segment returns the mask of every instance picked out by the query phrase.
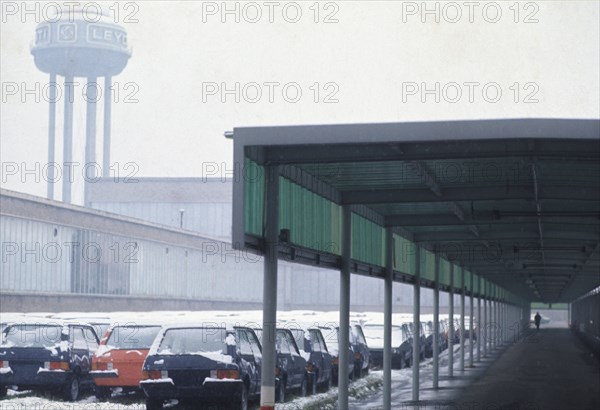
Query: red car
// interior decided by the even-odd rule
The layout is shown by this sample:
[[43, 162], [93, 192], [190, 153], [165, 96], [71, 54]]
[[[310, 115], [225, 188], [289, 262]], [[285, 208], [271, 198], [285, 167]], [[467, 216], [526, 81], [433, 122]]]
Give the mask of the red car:
[[96, 385], [96, 396], [101, 399], [110, 397], [112, 388], [121, 388], [125, 390], [137, 390], [142, 379], [142, 367], [151, 345], [162, 326], [155, 323], [144, 324], [132, 323], [115, 324], [110, 327], [101, 342], [98, 350], [93, 358], [91, 375]]

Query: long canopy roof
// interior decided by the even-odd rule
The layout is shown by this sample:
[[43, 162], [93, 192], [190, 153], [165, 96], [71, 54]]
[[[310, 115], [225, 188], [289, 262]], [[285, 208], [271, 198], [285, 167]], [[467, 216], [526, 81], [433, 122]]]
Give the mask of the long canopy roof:
[[[487, 278], [525, 299], [550, 303], [571, 301], [600, 284], [600, 120], [544, 119], [508, 119], [460, 121], [236, 128], [233, 134], [236, 166], [250, 160], [262, 165], [280, 165], [282, 175], [339, 205], [351, 205], [382, 226], [394, 228], [396, 232], [427, 249], [448, 255], [482, 277]], [[244, 225], [243, 182], [234, 185], [234, 242], [248, 243]]]

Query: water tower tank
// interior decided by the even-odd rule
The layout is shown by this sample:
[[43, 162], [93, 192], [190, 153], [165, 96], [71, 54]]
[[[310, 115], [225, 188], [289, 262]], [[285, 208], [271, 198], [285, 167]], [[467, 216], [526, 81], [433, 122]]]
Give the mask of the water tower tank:
[[95, 77], [114, 76], [118, 74], [124, 69], [131, 54], [127, 39], [127, 34], [124, 28], [114, 22], [109, 15], [88, 10], [79, 10], [75, 9], [68, 13], [64, 12], [48, 21], [42, 22], [37, 26], [34, 44], [31, 49], [37, 67], [43, 72], [57, 74], [65, 77], [69, 76], [78, 77]]

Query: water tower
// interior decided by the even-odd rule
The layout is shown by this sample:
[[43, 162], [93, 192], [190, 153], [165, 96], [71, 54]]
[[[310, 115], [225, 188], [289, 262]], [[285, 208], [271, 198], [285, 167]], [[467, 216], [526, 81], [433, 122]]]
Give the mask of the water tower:
[[[86, 202], [89, 181], [96, 177], [96, 102], [104, 98], [104, 124], [102, 176], [107, 177], [110, 169], [111, 117], [111, 93], [112, 77], [119, 74], [125, 67], [131, 54], [125, 29], [114, 22], [110, 14], [106, 14], [99, 10], [87, 9], [70, 9], [66, 12], [61, 12], [37, 26], [35, 40], [31, 49], [37, 68], [50, 75], [49, 98], [48, 169], [48, 197], [53, 200], [54, 192], [55, 136], [55, 124], [57, 92], [57, 75], [64, 77], [64, 92], [62, 96], [64, 101], [63, 158], [62, 176], [63, 184], [63, 202], [71, 202], [72, 167], [64, 165], [72, 162], [73, 150], [73, 118], [74, 78], [83, 77], [87, 79], [85, 89], [86, 105], [85, 174], [84, 197]], [[98, 77], [105, 77], [103, 95], [99, 96]]]

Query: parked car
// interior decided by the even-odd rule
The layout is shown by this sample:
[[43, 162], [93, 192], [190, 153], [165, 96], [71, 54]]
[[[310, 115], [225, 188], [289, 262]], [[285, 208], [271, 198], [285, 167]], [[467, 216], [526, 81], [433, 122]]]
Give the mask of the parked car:
[[[425, 337], [423, 326], [421, 322], [419, 326], [420, 332], [420, 360], [423, 360], [425, 357], [427, 347], [426, 344], [426, 335]], [[411, 344], [412, 344], [414, 333], [413, 328], [414, 330], [414, 324], [411, 320], [410, 322], [403, 323], [403, 326], [405, 326], [409, 335], [409, 337], [411, 340]], [[411, 358], [412, 360], [412, 355]]]
[[440, 334], [439, 343], [440, 353], [448, 348], [448, 324], [446, 320], [440, 318], [439, 323], [439, 330]]
[[90, 374], [92, 356], [97, 351], [99, 343], [97, 335], [92, 327], [84, 324], [64, 322], [55, 320], [37, 321], [15, 323], [7, 325], [2, 333], [2, 340], [0, 346], [0, 393], [5, 396], [7, 386], [17, 386], [18, 390], [25, 389], [50, 390], [61, 394], [64, 399], [70, 401], [75, 401], [79, 398], [81, 386], [92, 385]]
[[[433, 315], [431, 314], [421, 315], [422, 324], [425, 331], [426, 341], [426, 357], [433, 357], [433, 348], [434, 326]], [[447, 348], [448, 344], [448, 330], [447, 319], [445, 319], [445, 315], [439, 315], [439, 352], [441, 352]]]
[[351, 323], [350, 330], [350, 341], [354, 354], [354, 370], [353, 378], [359, 378], [369, 373], [368, 372], [370, 359], [370, 350], [361, 326], [359, 323]]
[[424, 358], [428, 358], [433, 357], [433, 342], [434, 328], [432, 320], [425, 320], [421, 322], [421, 328], [423, 332], [425, 349], [424, 354]]
[[[397, 369], [401, 369], [409, 364], [412, 358], [412, 344], [405, 327], [398, 325], [392, 325], [392, 368]], [[375, 367], [383, 367], [384, 331], [384, 325], [377, 323], [366, 323], [363, 327], [365, 337], [369, 345], [371, 364]]]
[[[338, 385], [339, 365], [339, 327], [333, 324], [324, 324], [318, 326], [322, 333], [329, 349], [329, 351], [332, 356], [332, 371], [333, 379], [332, 381], [334, 385]], [[348, 363], [348, 367], [345, 371], [350, 379], [354, 376], [354, 352], [350, 343], [347, 351]]]
[[111, 319], [109, 316], [98, 313], [72, 312], [61, 312], [49, 316], [49, 318], [72, 322], [75, 323], [83, 323], [92, 326], [100, 340], [104, 337], [107, 330], [111, 323]]
[[137, 390], [142, 379], [142, 367], [151, 345], [162, 326], [156, 323], [138, 324], [130, 323], [121, 325], [117, 324], [110, 326], [98, 349], [92, 360], [92, 369], [91, 374], [96, 385], [96, 396], [101, 399], [110, 397], [112, 388], [122, 388], [126, 390]]
[[300, 353], [304, 356], [307, 361], [307, 369], [310, 376], [310, 381], [309, 390], [312, 394], [316, 394], [318, 387], [322, 386], [325, 391], [329, 389], [333, 383], [332, 361], [333, 357], [329, 352], [323, 334], [319, 328], [308, 326], [304, 326], [297, 324], [290, 324], [290, 326], [284, 326], [292, 332], [297, 345], [300, 349]]
[[[307, 359], [302, 355], [290, 330], [283, 328], [276, 328], [276, 366], [275, 370], [276, 376], [276, 401], [281, 403], [285, 402], [287, 391], [295, 390], [299, 392], [301, 396], [306, 396], [308, 391], [308, 387], [312, 382], [313, 374], [309, 374]], [[247, 324], [255, 331], [260, 343], [262, 344], [263, 331], [258, 324]]]
[[260, 380], [262, 360], [261, 346], [255, 333], [251, 328], [225, 325], [211, 326], [200, 324], [183, 324], [163, 327], [157, 335], [143, 364], [143, 377], [140, 384], [146, 396], [146, 408], [150, 410], [161, 409], [165, 401], [172, 399], [183, 401], [200, 401], [204, 404], [217, 404], [224, 405], [229, 409], [247, 409], [249, 399], [260, 395]]
[[473, 341], [477, 339], [478, 325], [476, 318], [473, 318], [473, 329], [471, 329], [470, 317], [466, 316], [465, 319], [465, 333], [466, 337]]
[[25, 314], [17, 313], [2, 313], [0, 317], [0, 332], [2, 332], [9, 324], [20, 323], [28, 320], [28, 318]]
[[289, 390], [298, 390], [301, 396], [306, 396], [308, 389], [308, 384], [313, 382], [312, 377], [315, 374], [308, 375], [307, 360], [301, 356], [291, 331], [287, 329], [276, 329], [276, 376], [277, 392], [276, 397], [279, 402], [285, 402], [286, 392]]

